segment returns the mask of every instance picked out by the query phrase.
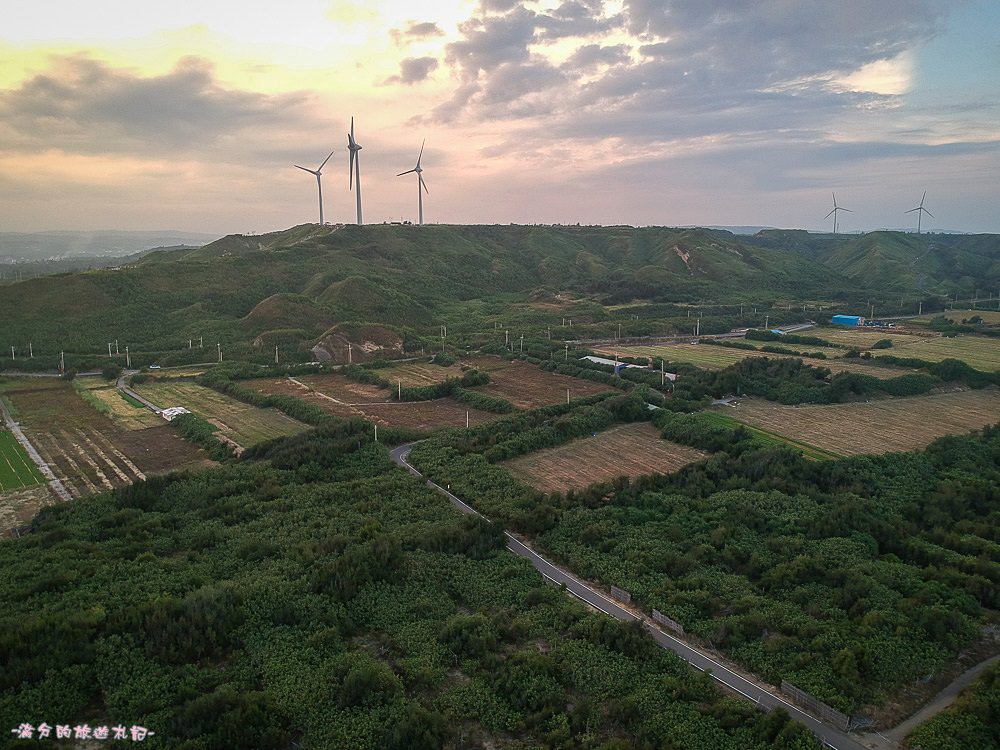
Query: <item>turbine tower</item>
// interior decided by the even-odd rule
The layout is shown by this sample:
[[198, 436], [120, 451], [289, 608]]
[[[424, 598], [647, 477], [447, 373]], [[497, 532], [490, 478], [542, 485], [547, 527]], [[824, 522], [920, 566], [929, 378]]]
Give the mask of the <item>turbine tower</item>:
[[423, 171], [420, 163], [425, 142], [423, 140], [416, 164], [415, 168], [396, 175], [401, 176], [411, 173], [416, 173], [418, 177], [418, 211], [419, 225], [424, 225], [423, 216], [422, 193], [421, 188], [425, 191], [429, 193], [421, 173]]
[[352, 115], [351, 124], [351, 129], [348, 135], [348, 148], [350, 153], [349, 172], [349, 188], [353, 184], [356, 188], [357, 218], [357, 224], [362, 225], [362, 212], [359, 161], [359, 152], [363, 147], [356, 142], [354, 135], [354, 119]]
[[315, 171], [298, 165], [293, 165], [296, 167], [312, 174], [316, 176], [319, 196], [319, 221], [320, 225], [324, 225], [324, 223], [322, 189], [321, 179], [322, 169], [335, 152], [331, 151], [330, 153], [319, 166]]
[[918, 234], [921, 234], [921, 224], [922, 214], [926, 213], [934, 219], [933, 215], [927, 209], [923, 207], [924, 201], [926, 197], [926, 190], [925, 190], [918, 206], [903, 213], [918, 212]]
[[850, 209], [848, 209], [838, 206], [836, 201], [835, 192], [833, 195], [833, 202], [834, 208], [823, 218], [828, 218], [832, 215], [834, 218], [833, 233], [836, 234], [838, 229], [838, 217], [837, 212], [840, 211], [854, 212]]

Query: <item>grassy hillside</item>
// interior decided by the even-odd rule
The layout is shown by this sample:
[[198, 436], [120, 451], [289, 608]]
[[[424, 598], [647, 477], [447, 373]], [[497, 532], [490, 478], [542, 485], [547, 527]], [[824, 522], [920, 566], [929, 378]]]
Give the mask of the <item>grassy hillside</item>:
[[863, 235], [845, 235], [813, 234], [801, 231], [767, 230], [756, 235], [750, 242], [769, 248], [788, 250], [820, 261], [829, 268], [869, 288], [882, 291], [949, 293], [957, 292], [962, 296], [1000, 285], [1000, 238], [995, 235], [918, 234], [890, 231], [871, 232]]

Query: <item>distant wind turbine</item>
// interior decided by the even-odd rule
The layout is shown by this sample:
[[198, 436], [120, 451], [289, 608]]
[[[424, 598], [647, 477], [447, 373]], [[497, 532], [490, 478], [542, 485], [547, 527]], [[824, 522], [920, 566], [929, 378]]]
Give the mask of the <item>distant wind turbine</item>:
[[359, 160], [359, 152], [363, 147], [356, 142], [354, 135], [354, 119], [352, 115], [351, 122], [351, 129], [348, 135], [348, 148], [350, 153], [349, 170], [349, 187], [356, 184], [357, 222], [358, 226], [362, 224], [362, 211]]
[[293, 165], [296, 167], [312, 174], [316, 176], [319, 196], [319, 223], [322, 225], [324, 221], [321, 176], [322, 172], [321, 171], [334, 152], [332, 151], [315, 171], [299, 165]]
[[837, 212], [840, 211], [854, 212], [850, 209], [848, 209], [838, 206], [836, 200], [835, 193], [833, 193], [833, 202], [834, 208], [823, 218], [828, 218], [832, 215], [834, 218], [833, 233], [836, 234], [838, 229], [838, 217]]
[[424, 225], [423, 216], [422, 193], [421, 188], [429, 194], [429, 192], [422, 176], [421, 159], [425, 142], [423, 140], [416, 164], [415, 168], [396, 175], [401, 176], [411, 173], [416, 173], [418, 177], [418, 210], [419, 224]]
[[927, 209], [923, 207], [924, 201], [926, 197], [926, 191], [924, 191], [919, 206], [904, 212], [905, 213], [918, 212], [918, 234], [921, 234], [921, 224], [922, 214], [926, 213], [934, 219], [933, 215]]

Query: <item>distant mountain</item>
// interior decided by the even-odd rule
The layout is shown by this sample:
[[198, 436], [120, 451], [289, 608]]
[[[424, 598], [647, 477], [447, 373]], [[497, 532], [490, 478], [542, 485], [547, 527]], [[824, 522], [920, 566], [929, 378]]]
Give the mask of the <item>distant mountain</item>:
[[217, 235], [172, 230], [158, 231], [51, 231], [32, 233], [18, 233], [0, 232], [0, 262], [28, 262], [42, 260], [56, 260], [82, 256], [94, 257], [123, 256], [154, 248], [176, 246], [201, 246], [217, 238]]
[[815, 234], [799, 230], [765, 230], [745, 241], [758, 246], [788, 251], [820, 262], [832, 270], [870, 289], [897, 292], [971, 295], [978, 290], [1000, 289], [1000, 235], [984, 234], [913, 233], [909, 232], [879, 231], [856, 235]]

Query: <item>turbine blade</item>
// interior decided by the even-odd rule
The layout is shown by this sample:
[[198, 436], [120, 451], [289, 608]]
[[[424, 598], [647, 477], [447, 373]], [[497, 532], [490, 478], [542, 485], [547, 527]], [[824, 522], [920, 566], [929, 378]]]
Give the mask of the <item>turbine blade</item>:
[[824, 218], [824, 219], [828, 218], [835, 213], [838, 209], [837, 208], [833, 208]]
[[425, 143], [425, 138], [422, 142], [422, 143], [420, 151], [418, 155], [417, 163], [417, 167], [419, 167], [422, 156], [422, 153], [424, 149]]
[[316, 171], [318, 172], [322, 170], [322, 169], [332, 156], [334, 152], [335, 151], [331, 151], [330, 153], [317, 169]]
[[923, 209], [923, 211], [933, 218], [934, 218], [933, 214], [926, 209]]
[[353, 171], [354, 163], [356, 156], [356, 152], [353, 150], [350, 151], [349, 170], [349, 189], [353, 189]]
[[854, 212], [853, 210], [844, 208], [842, 207], [838, 207], [839, 210], [841, 210], [849, 212]]
[[904, 211], [904, 213], [909, 213], [922, 210], [921, 207], [918, 207]]
[[351, 127], [350, 136], [353, 141], [354, 133], [354, 118], [352, 115], [351, 122]]
[[926, 189], [923, 193], [922, 198], [920, 204], [920, 206], [923, 206], [924, 201], [926, 197]]
[[835, 208], [837, 207], [836, 196], [835, 198], [835, 193], [832, 193], [833, 199], [833, 203]]
[[423, 178], [422, 175], [418, 175], [420, 185], [422, 186], [425, 192], [425, 193], [429, 194], [429, 191]]
[[396, 175], [397, 176], [401, 176], [407, 174], [416, 172], [415, 171], [415, 169], [412, 169]]
[[313, 174], [315, 174], [315, 171], [304, 167], [299, 165], [292, 165], [295, 167]]

